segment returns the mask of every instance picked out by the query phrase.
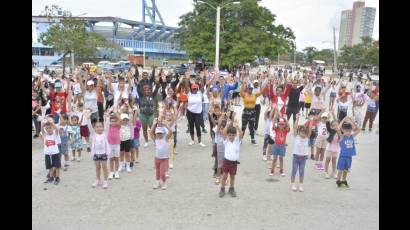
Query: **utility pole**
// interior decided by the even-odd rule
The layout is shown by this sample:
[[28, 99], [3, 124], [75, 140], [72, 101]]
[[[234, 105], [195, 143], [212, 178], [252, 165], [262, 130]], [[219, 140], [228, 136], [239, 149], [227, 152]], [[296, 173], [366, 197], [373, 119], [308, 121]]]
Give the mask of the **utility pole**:
[[220, 14], [221, 8], [222, 7], [218, 6], [216, 8], [217, 13], [216, 18], [216, 43], [215, 48], [216, 46], [215, 55], [215, 71], [218, 72], [219, 72], [219, 48], [220, 30]]
[[334, 66], [333, 70], [335, 74], [337, 71], [337, 63], [336, 56], [337, 58], [336, 47], [336, 40], [335, 31], [335, 27], [333, 27], [333, 34], [334, 50]]

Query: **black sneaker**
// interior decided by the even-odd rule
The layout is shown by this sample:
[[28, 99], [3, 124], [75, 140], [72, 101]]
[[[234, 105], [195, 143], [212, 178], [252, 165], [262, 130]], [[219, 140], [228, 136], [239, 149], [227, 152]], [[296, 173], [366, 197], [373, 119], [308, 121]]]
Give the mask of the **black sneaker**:
[[251, 140], [251, 142], [253, 145], [257, 145], [256, 141], [255, 140]]
[[347, 188], [349, 188], [349, 186], [347, 182], [348, 181], [343, 181], [340, 183], [345, 184], [343, 185]]
[[236, 197], [236, 193], [233, 187], [230, 187], [228, 192], [232, 197]]
[[90, 147], [87, 147], [87, 152], [91, 152], [91, 151]]
[[369, 132], [373, 131], [371, 130], [373, 129], [369, 128]]
[[314, 156], [315, 155], [311, 154], [311, 160], [314, 160]]
[[186, 133], [189, 133], [189, 129], [188, 130], [187, 128]]
[[38, 138], [40, 136], [36, 134], [36, 135], [33, 136], [33, 138]]
[[202, 129], [202, 133], [207, 133], [207, 130], [206, 129]]
[[221, 188], [219, 193], [219, 197], [221, 197], [222, 198], [225, 194], [225, 188]]
[[365, 131], [365, 128], [362, 128], [361, 131]]
[[133, 168], [134, 164], [135, 163], [131, 161], [130, 163], [130, 167]]
[[340, 188], [341, 188], [342, 182], [340, 181], [336, 181], [337, 187]]
[[60, 181], [60, 178], [58, 177], [56, 177], [54, 183], [54, 185], [58, 185]]
[[52, 178], [47, 178], [46, 181], [42, 182], [45, 184], [52, 183], [54, 179], [51, 177]]

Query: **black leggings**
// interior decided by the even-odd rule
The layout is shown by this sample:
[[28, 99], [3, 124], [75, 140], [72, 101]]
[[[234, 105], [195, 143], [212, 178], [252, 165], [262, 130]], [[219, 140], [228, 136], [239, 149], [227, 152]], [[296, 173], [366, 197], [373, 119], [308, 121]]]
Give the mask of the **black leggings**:
[[104, 110], [103, 103], [99, 102], [97, 104], [98, 107], [99, 121], [103, 122], [104, 112]]
[[293, 123], [295, 123], [296, 119], [296, 114], [298, 114], [298, 113], [300, 109], [301, 108], [293, 107], [288, 107], [286, 110], [287, 118], [288, 122], [290, 118], [293, 114]]
[[199, 143], [201, 140], [201, 126], [200, 128], [202, 121], [202, 113], [193, 113], [188, 110], [187, 111], [187, 115], [189, 127], [189, 130], [191, 137], [192, 140], [194, 136], [194, 125], [196, 130]]
[[256, 110], [254, 109], [249, 109], [245, 108], [243, 111], [242, 116], [242, 132], [244, 133], [246, 129], [247, 124], [249, 129], [251, 140], [254, 140], [254, 128], [256, 116]]
[[260, 104], [256, 104], [255, 107], [256, 114], [255, 117], [255, 125], [254, 129], [255, 131], [258, 130], [259, 116], [260, 116], [261, 106]]
[[112, 100], [107, 100], [106, 103], [106, 110], [108, 110], [108, 108], [112, 107], [114, 103], [114, 101]]

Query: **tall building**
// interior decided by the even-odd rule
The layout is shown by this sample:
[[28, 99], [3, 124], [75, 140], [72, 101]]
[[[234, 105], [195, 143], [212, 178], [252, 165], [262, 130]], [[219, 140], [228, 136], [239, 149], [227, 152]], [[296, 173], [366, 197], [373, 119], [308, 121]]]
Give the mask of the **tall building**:
[[339, 44], [338, 48], [339, 50], [346, 46], [350, 47], [357, 44], [361, 43], [361, 38], [368, 36], [372, 37], [375, 17], [376, 13], [376, 8], [370, 7], [365, 7], [365, 3], [362, 1], [357, 1], [353, 3], [353, 10], [346, 10], [342, 11], [340, 28], [339, 35]]

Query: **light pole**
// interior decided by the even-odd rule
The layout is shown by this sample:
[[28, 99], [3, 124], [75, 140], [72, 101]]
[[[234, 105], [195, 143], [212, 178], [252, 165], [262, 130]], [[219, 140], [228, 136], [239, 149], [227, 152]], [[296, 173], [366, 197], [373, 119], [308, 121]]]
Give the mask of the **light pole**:
[[215, 67], [214, 65], [215, 72], [219, 72], [219, 49], [220, 31], [220, 13], [221, 9], [230, 4], [240, 4], [240, 2], [229, 2], [221, 6], [214, 7], [214, 6], [206, 2], [202, 1], [197, 1], [198, 3], [202, 3], [206, 4], [217, 11], [216, 16], [216, 33], [215, 48]]

